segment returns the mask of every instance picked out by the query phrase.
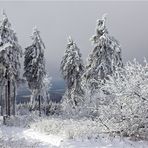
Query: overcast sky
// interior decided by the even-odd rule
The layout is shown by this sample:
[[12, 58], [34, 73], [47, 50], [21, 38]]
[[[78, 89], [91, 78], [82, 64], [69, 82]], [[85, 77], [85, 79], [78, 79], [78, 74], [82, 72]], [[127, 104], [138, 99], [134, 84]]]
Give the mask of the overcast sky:
[[10, 21], [18, 36], [19, 41], [23, 48], [30, 45], [31, 41], [30, 36], [32, 32], [32, 28], [36, 25], [41, 32], [41, 36], [46, 46], [46, 49], [45, 53], [47, 68], [49, 75], [53, 77], [53, 79], [60, 79], [60, 74], [59, 67], [61, 59], [64, 53], [68, 36], [71, 35], [81, 50], [84, 61], [93, 48], [89, 39], [94, 33], [97, 18], [101, 18], [103, 13], [108, 13], [107, 25], [110, 34], [120, 41], [122, 48], [122, 55], [124, 62], [131, 60], [135, 57], [141, 62], [144, 57], [148, 58], [148, 2], [106, 2], [90, 2], [77, 2], [79, 1], [71, 2], [49, 2], [38, 2], [33, 1], [31, 2], [15, 2], [0, 2], [0, 9], [4, 8], [8, 16]]

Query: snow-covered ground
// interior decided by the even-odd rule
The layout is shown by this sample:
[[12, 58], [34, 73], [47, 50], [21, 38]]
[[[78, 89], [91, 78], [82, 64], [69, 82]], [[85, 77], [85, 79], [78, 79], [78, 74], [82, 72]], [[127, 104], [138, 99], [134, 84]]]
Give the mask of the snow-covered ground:
[[33, 147], [36, 148], [146, 148], [148, 147], [148, 143], [144, 141], [140, 141], [136, 142], [128, 140], [129, 139], [113, 138], [108, 138], [108, 136], [101, 136], [97, 139], [89, 139], [85, 140], [79, 139], [72, 140], [74, 139], [66, 139], [63, 137], [58, 136], [50, 134], [49, 135], [35, 131], [32, 129], [23, 128], [19, 127], [15, 127], [1, 126], [0, 129], [0, 147], [9, 148], [14, 148], [12, 147], [19, 148]]
[[[29, 146], [36, 147], [49, 147], [60, 146], [60, 142], [62, 139], [53, 135], [47, 135], [37, 132], [33, 131], [32, 129], [28, 129], [17, 127], [13, 127], [1, 126], [0, 133], [1, 136], [0, 137], [2, 143], [4, 144], [5, 144], [6, 148], [9, 147], [16, 147], [20, 148]], [[2, 144], [0, 146], [4, 146]]]

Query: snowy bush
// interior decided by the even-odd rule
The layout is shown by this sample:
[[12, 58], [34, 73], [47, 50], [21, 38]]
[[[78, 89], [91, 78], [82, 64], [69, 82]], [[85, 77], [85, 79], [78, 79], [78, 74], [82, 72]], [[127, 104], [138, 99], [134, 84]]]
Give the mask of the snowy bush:
[[44, 111], [46, 115], [57, 115], [61, 114], [62, 109], [61, 108], [61, 104], [59, 103], [54, 102], [50, 101], [46, 106], [47, 107], [43, 109], [46, 109]]
[[[102, 99], [99, 100], [99, 105], [98, 107], [99, 111], [99, 116], [105, 124], [106, 125], [108, 126], [111, 131], [112, 127], [110, 123], [115, 126], [116, 130], [116, 131], [120, 131], [122, 135], [133, 137], [134, 139], [138, 139], [140, 138], [144, 139], [148, 139], [148, 62], [147, 64], [146, 60], [144, 65], [139, 64], [135, 59], [133, 62], [134, 63], [128, 62], [124, 69], [117, 71], [115, 76], [110, 78], [106, 83], [102, 86], [100, 91], [108, 93], [104, 96], [109, 96], [109, 100], [107, 102], [106, 97], [101, 103]], [[107, 104], [105, 103], [108, 102]]]
[[92, 120], [87, 118], [77, 119], [71, 119], [60, 117], [58, 116], [57, 118], [55, 117], [43, 119], [42, 120], [31, 124], [30, 127], [37, 131], [42, 132], [47, 134], [51, 134], [58, 135], [69, 139], [82, 138], [83, 139], [88, 138], [86, 139], [92, 138], [96, 138], [100, 135], [99, 134], [105, 131], [105, 127], [103, 127], [103, 125], [99, 123], [97, 119], [93, 121]]
[[25, 127], [29, 127], [31, 123], [35, 122], [39, 120], [38, 113], [39, 112], [32, 112], [32, 113], [25, 115], [17, 116], [13, 116], [6, 118], [6, 125], [8, 126], [12, 126]]
[[24, 104], [20, 104], [16, 105], [17, 116], [18, 115], [26, 115], [30, 114], [30, 112], [32, 108], [30, 103], [22, 103]]
[[[50, 101], [46, 101], [46, 103], [41, 104], [40, 108], [42, 115], [42, 116], [46, 115], [50, 116], [48, 115], [53, 115], [57, 114], [55, 115], [61, 114], [62, 109], [61, 108], [61, 104], [59, 103], [54, 102]], [[21, 116], [23, 115], [27, 115], [36, 113], [37, 115], [37, 113], [40, 114], [38, 113], [39, 107], [38, 102], [36, 103], [35, 104], [34, 108], [32, 108], [32, 104], [30, 103], [25, 103], [16, 105], [16, 107], [17, 115]]]

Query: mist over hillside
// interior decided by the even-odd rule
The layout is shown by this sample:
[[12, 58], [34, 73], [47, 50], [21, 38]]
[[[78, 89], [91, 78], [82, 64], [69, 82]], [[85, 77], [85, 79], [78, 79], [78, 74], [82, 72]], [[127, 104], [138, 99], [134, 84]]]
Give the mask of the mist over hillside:
[[[59, 102], [61, 100], [63, 93], [64, 95], [65, 88], [65, 84], [63, 80], [52, 80], [51, 83], [52, 83], [51, 88], [49, 91], [50, 95], [50, 99], [54, 102]], [[20, 84], [18, 89], [16, 102], [18, 103], [22, 103], [29, 102], [31, 93], [26, 82], [24, 84], [24, 82]]]

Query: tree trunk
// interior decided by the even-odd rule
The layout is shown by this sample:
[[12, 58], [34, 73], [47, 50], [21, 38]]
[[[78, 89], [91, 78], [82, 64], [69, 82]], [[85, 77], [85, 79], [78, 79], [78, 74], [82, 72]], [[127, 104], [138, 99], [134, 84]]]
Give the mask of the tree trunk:
[[47, 108], [49, 99], [49, 95], [47, 91], [46, 93], [46, 99], [44, 103], [45, 103], [45, 115], [47, 115]]
[[8, 80], [8, 116], [12, 115], [11, 114], [11, 108], [10, 110], [11, 107], [10, 103], [11, 101], [11, 97], [10, 99], [11, 95], [10, 92], [11, 94], [11, 90], [10, 86], [11, 88], [10, 84], [10, 80]]
[[38, 98], [39, 104], [39, 116], [41, 116], [41, 98], [39, 94]]
[[14, 90], [13, 97], [13, 101], [12, 99], [13, 103], [12, 113], [15, 117], [15, 110], [16, 98], [16, 85], [14, 81], [13, 83]]
[[3, 105], [4, 107], [3, 100], [3, 89], [1, 85], [1, 92], [0, 96], [1, 100], [1, 116], [3, 116]]
[[8, 87], [6, 83], [5, 90], [5, 107], [6, 111], [5, 109], [6, 113], [4, 114], [8, 115]]

